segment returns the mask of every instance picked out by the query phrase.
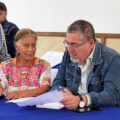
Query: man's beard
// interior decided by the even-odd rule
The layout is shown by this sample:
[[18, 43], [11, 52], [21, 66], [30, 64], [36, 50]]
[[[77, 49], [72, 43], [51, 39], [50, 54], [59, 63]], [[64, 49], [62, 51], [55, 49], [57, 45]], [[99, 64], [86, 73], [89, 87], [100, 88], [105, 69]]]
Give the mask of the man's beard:
[[75, 59], [71, 57], [70, 56], [71, 61], [75, 63], [78, 63], [79, 61], [79, 59]]
[[80, 65], [83, 65], [83, 62], [78, 59], [73, 59], [75, 58], [70, 57], [71, 61]]

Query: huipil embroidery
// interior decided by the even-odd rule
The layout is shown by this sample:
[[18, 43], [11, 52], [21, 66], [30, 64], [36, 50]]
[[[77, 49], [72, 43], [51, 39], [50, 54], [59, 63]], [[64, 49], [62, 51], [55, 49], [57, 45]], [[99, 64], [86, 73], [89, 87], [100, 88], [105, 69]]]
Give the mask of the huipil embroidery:
[[[25, 72], [26, 74], [26, 76], [23, 72], [22, 74], [22, 70], [18, 68], [17, 62], [18, 64], [18, 60], [17, 58], [16, 65], [16, 76], [18, 88], [20, 91], [21, 89], [23, 81], [22, 83], [20, 79], [22, 78], [21, 77], [23, 77], [26, 82], [25, 86], [26, 85], [27, 85], [27, 89], [29, 89], [29, 87], [31, 84], [31, 75], [33, 72], [33, 68], [32, 70], [34, 62], [36, 58], [33, 60], [33, 62], [31, 66], [27, 66], [30, 68]], [[18, 74], [21, 73], [22, 75], [23, 76], [20, 75], [20, 78], [19, 78]]]

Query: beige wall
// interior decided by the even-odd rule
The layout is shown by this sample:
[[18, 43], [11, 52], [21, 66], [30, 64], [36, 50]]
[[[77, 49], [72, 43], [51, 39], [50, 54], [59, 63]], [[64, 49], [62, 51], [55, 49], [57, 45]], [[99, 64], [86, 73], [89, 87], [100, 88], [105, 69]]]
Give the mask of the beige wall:
[[64, 48], [63, 42], [65, 39], [65, 37], [51, 37], [41, 36], [43, 37], [38, 37], [37, 46], [36, 56], [39, 57], [40, 57], [49, 51], [53, 51], [62, 52], [60, 51], [64, 52], [65, 50], [65, 46]]
[[[65, 46], [64, 48], [63, 42], [65, 39], [65, 37], [57, 37], [51, 36], [53, 37], [49, 36], [38, 36], [37, 46], [36, 57], [40, 57], [49, 51], [53, 51], [62, 52], [60, 51], [64, 52], [65, 50]], [[106, 40], [105, 44], [110, 47], [114, 49], [120, 53], [120, 38], [106, 38]], [[97, 40], [101, 42], [101, 38], [97, 38]]]
[[109, 38], [106, 40], [106, 45], [114, 49], [119, 53], [120, 53], [120, 38], [111, 38], [113, 39]]

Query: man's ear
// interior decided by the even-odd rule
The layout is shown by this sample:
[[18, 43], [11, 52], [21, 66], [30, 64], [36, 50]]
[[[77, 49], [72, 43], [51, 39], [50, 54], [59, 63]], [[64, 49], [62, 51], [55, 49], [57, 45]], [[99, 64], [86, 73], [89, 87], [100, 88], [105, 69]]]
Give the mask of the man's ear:
[[95, 41], [92, 39], [90, 39], [89, 42], [90, 45], [94, 45]]
[[7, 12], [5, 11], [6, 16], [7, 16]]
[[95, 43], [94, 39], [90, 39], [89, 42], [89, 47], [92, 48], [94, 47]]
[[92, 39], [90, 39], [90, 44], [94, 44], [94, 40]]
[[4, 11], [5, 15], [5, 20], [7, 16], [7, 11]]

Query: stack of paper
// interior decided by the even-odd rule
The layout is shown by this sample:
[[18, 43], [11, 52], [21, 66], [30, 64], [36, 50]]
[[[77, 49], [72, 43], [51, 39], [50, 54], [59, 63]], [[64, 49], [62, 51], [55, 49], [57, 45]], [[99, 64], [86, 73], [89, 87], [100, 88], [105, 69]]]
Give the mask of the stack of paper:
[[54, 102], [52, 103], [48, 103], [41, 105], [36, 105], [37, 108], [43, 108], [56, 109], [60, 109], [64, 107], [64, 105], [62, 103], [58, 102]]
[[7, 103], [11, 102], [14, 103], [21, 102], [34, 98], [32, 97], [27, 97], [23, 98], [15, 99], [12, 100], [8, 100]]
[[59, 109], [63, 107], [64, 107], [62, 103], [58, 102], [62, 99], [63, 99], [63, 97], [61, 93], [59, 91], [55, 90], [53, 91], [51, 91], [38, 96], [31, 99], [20, 102], [16, 102], [17, 105], [20, 106], [30, 106], [37, 105], [37, 107], [48, 108]]

